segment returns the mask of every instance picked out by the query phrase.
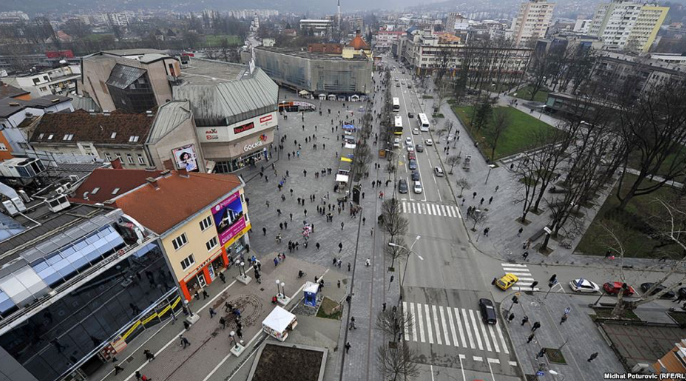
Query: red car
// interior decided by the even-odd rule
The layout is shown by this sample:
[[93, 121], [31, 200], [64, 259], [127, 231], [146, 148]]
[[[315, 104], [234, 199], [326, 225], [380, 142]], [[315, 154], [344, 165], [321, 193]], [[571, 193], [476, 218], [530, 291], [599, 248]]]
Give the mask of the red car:
[[415, 152], [409, 152], [408, 155], [408, 160], [416, 160]]
[[[622, 288], [622, 282], [608, 282], [603, 285], [603, 287], [604, 291], [609, 295], [617, 295], [620, 291]], [[630, 286], [626, 286], [628, 287], [624, 290], [624, 296], [630, 296], [634, 294], [635, 294], [635, 290]]]

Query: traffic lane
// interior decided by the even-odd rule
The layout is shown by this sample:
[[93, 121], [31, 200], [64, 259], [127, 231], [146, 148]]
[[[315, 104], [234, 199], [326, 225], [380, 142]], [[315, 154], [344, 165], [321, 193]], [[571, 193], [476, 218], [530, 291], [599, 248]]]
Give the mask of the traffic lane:
[[424, 152], [415, 154], [421, 168], [420, 172], [420, 176], [426, 192], [427, 192], [427, 201], [437, 201], [446, 204], [455, 204], [454, 198], [451, 190], [446, 181], [448, 177], [444, 176], [437, 177], [435, 173], [435, 167], [443, 167], [439, 159], [432, 154], [433, 150], [431, 146], [428, 147], [424, 146]]
[[419, 364], [418, 369], [419, 373], [416, 379], [420, 380], [443, 381], [464, 381], [481, 380], [504, 381], [521, 381], [521, 377], [501, 375], [496, 376], [488, 372], [481, 372], [468, 369], [459, 368], [459, 367], [454, 368], [428, 364]]

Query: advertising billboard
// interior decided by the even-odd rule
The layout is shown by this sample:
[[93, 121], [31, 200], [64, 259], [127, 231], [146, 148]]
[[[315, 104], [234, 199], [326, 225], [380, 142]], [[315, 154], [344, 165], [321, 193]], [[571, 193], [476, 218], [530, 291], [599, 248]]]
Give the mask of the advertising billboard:
[[278, 120], [276, 111], [271, 113], [265, 114], [252, 118], [227, 126], [214, 126], [198, 128], [198, 137], [201, 142], [228, 142], [241, 137], [264, 131], [266, 133], [269, 129], [277, 126]]
[[191, 144], [172, 150], [173, 155], [178, 169], [181, 169], [185, 168], [188, 172], [199, 171], [197, 163], [197, 158], [195, 149], [193, 144]]
[[219, 239], [222, 246], [243, 230], [246, 226], [240, 195], [240, 192], [237, 191], [212, 208], [212, 212]]

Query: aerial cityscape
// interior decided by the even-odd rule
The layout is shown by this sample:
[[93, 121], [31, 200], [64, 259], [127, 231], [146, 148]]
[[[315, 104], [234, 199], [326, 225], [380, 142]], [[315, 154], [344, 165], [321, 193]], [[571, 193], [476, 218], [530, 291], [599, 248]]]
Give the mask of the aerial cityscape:
[[274, 2], [200, 1], [9, 0], [0, 4], [0, 381], [488, 381], [684, 380], [686, 373], [686, 10], [680, 1], [599, 0], [384, 1], [371, 3], [355, 0]]

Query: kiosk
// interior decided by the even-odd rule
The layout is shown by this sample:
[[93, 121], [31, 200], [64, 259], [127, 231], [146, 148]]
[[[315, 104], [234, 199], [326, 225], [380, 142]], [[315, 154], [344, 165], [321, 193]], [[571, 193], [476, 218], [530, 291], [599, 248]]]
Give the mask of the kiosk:
[[319, 289], [319, 285], [316, 283], [308, 281], [305, 285], [303, 292], [304, 292], [304, 304], [307, 306], [316, 307], [317, 303], [317, 296]]
[[286, 310], [281, 307], [277, 306], [264, 320], [262, 323], [262, 328], [264, 332], [282, 342], [286, 340], [289, 331], [294, 329], [297, 325], [297, 319], [295, 315]]

